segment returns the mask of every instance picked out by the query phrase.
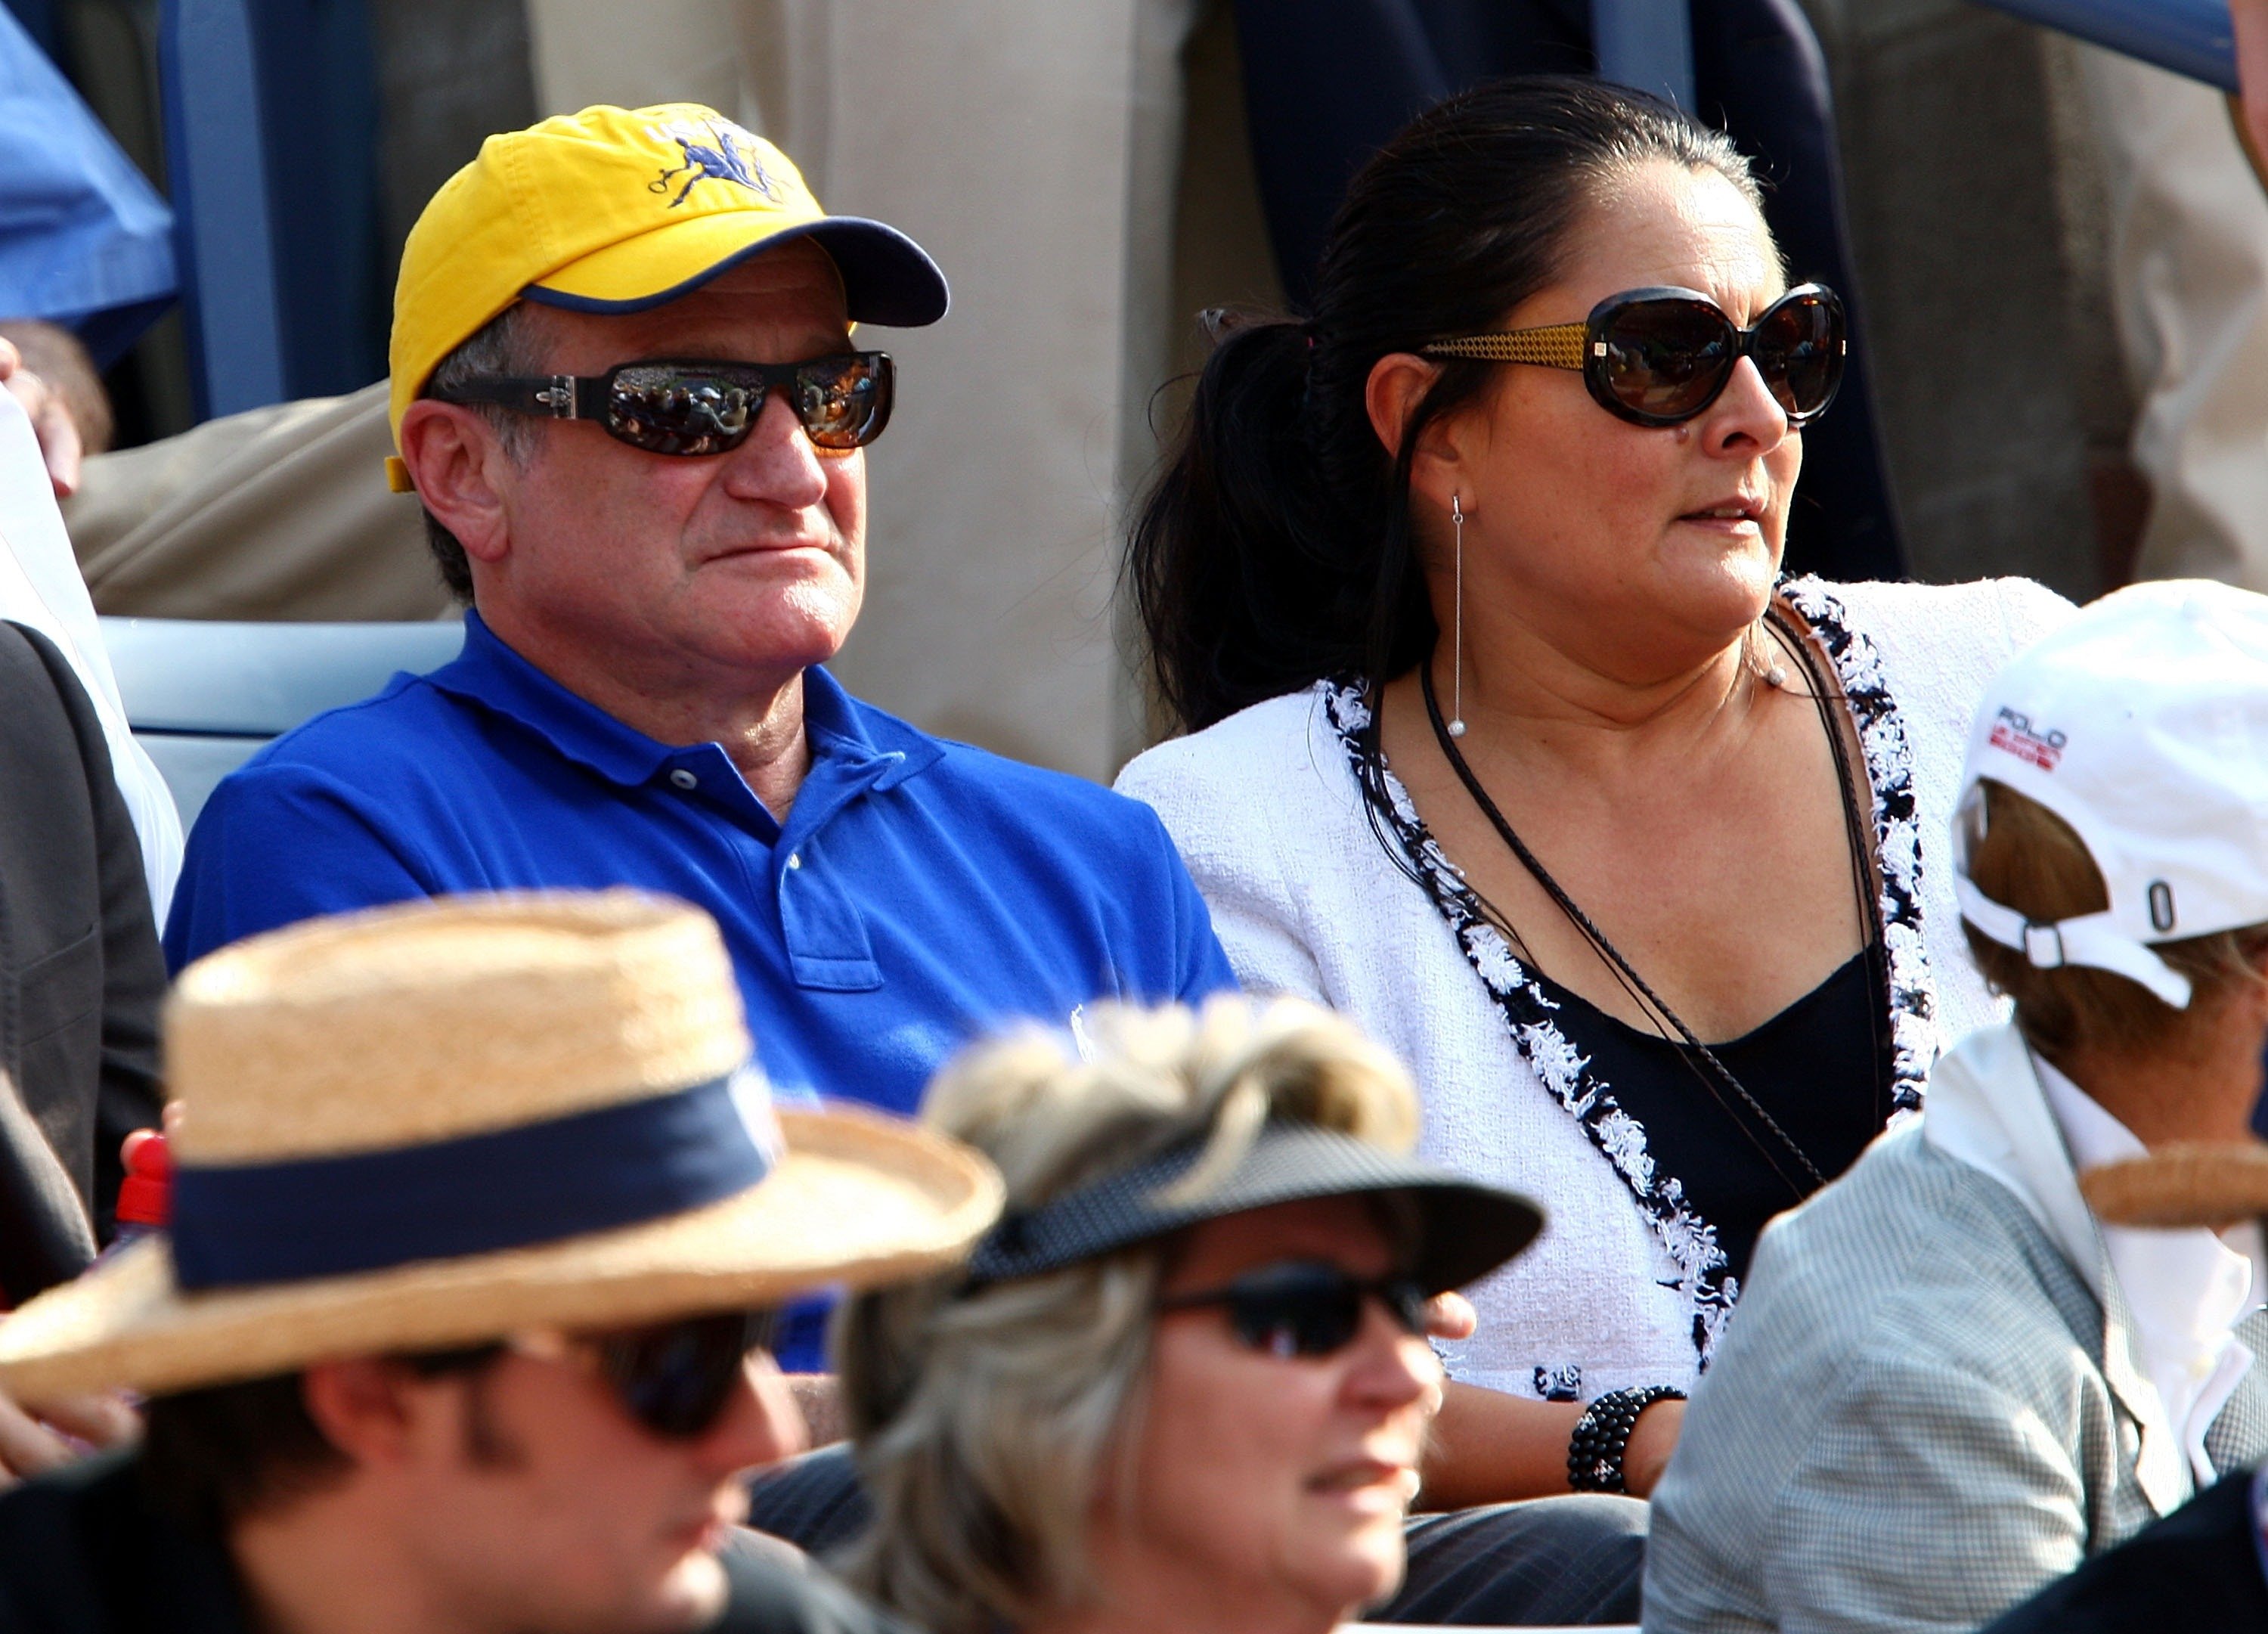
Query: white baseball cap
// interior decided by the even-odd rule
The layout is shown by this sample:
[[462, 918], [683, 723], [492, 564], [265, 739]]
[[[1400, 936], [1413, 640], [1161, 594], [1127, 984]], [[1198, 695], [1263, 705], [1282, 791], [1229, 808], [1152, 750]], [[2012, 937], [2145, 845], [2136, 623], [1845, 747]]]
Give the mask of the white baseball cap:
[[1987, 688], [1973, 725], [1962, 786], [1964, 814], [1988, 777], [2050, 808], [2079, 835], [2108, 886], [2108, 910], [2043, 924], [1986, 897], [1969, 878], [1961, 819], [1955, 819], [1955, 891], [1963, 919], [1992, 941], [2024, 953], [2036, 968], [2084, 965], [2128, 976], [2176, 1009], [2188, 1006], [2191, 983], [2161, 960], [2150, 946], [2268, 923], [2268, 597], [2205, 579], [2139, 584], [2102, 597], [2012, 660]]

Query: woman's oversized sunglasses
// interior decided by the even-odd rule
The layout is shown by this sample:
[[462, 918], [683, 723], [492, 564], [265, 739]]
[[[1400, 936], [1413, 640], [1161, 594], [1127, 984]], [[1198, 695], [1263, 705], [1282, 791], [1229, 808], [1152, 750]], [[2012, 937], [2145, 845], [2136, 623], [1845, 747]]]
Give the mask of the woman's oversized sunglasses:
[[650, 360], [617, 364], [600, 376], [483, 377], [432, 393], [437, 401], [463, 404], [485, 403], [534, 416], [596, 421], [617, 440], [657, 454], [697, 457], [729, 453], [747, 440], [771, 392], [780, 391], [815, 448], [844, 453], [872, 442], [887, 424], [894, 400], [895, 365], [887, 353], [848, 353], [792, 364], [762, 364], [706, 360]]
[[1837, 296], [1823, 285], [1805, 283], [1771, 305], [1749, 328], [1738, 328], [1712, 299], [1692, 290], [1658, 286], [1625, 291], [1602, 301], [1583, 322], [1449, 338], [1427, 343], [1424, 356], [1526, 364], [1580, 371], [1594, 400], [1617, 417], [1648, 428], [1678, 424], [1703, 414], [1721, 394], [1742, 357], [1750, 358], [1793, 428], [1815, 421], [1830, 405], [1841, 383], [1848, 347], [1845, 311]]
[[1168, 1297], [1159, 1302], [1158, 1310], [1167, 1312], [1218, 1305], [1226, 1307], [1232, 1330], [1243, 1345], [1283, 1358], [1326, 1357], [1346, 1348], [1360, 1331], [1365, 1302], [1375, 1298], [1403, 1330], [1416, 1336], [1425, 1332], [1428, 1295], [1415, 1279], [1400, 1274], [1366, 1281], [1329, 1262], [1300, 1261], [1267, 1266], [1238, 1277], [1223, 1287]]

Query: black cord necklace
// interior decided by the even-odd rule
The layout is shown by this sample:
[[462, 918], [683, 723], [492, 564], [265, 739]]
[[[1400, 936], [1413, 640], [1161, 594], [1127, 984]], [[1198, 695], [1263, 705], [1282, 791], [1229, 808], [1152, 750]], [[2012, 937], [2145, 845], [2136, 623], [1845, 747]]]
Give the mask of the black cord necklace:
[[[1535, 856], [1509, 823], [1467, 762], [1440, 709], [1430, 657], [1420, 667], [1422, 693], [1435, 740], [1461, 783], [1508, 848], [1602, 961], [1627, 996], [1667, 1035], [1673, 1031], [1684, 1048], [1676, 1052], [1782, 1182], [1801, 1201], [1827, 1181], [1810, 1156], [1669, 1005], [1651, 988]], [[1775, 637], [1792, 651], [1801, 666], [1835, 761], [1871, 987], [1886, 979], [1874, 957], [1880, 939], [1868, 890], [1867, 850], [1857, 805], [1847, 746], [1830, 711], [1825, 675], [1802, 637], [1778, 629], [1775, 607], [1771, 629]], [[1801, 1170], [1799, 1181], [1727, 1097], [1727, 1090]], [[1506, 915], [1475, 893], [1492, 921], [1520, 942]], [[1869, 1005], [1874, 1061], [1882, 1057], [1878, 1005]], [[1880, 1081], [1869, 1110], [1869, 1130], [1879, 1125]]]

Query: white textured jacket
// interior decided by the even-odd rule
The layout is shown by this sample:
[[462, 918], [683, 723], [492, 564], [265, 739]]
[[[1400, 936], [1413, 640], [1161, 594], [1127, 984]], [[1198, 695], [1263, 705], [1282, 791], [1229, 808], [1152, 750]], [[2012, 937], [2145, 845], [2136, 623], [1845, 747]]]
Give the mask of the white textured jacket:
[[[1388, 835], [1425, 883], [1398, 869], [1373, 826], [1354, 773], [1351, 737], [1366, 718], [1357, 692], [1324, 683], [1257, 704], [1203, 732], [1160, 745], [1130, 763], [1116, 786], [1158, 809], [1210, 906], [1219, 938], [1248, 990], [1297, 993], [1344, 1012], [1410, 1064], [1425, 1104], [1421, 1150], [1428, 1158], [1542, 1199], [1550, 1213], [1548, 1233], [1528, 1253], [1471, 1291], [1481, 1317], [1473, 1338], [1442, 1347], [1453, 1377], [1531, 1397], [1588, 1399], [1625, 1385], [1693, 1384], [1739, 1292], [1710, 1225], [1686, 1200], [1673, 1152], [1660, 1152], [1552, 1021], [1550, 1007], [1432, 842], [1396, 781]], [[1820, 637], [1852, 705], [1873, 791], [1901, 1109], [1912, 1109], [1940, 1045], [2000, 1016], [1965, 951], [1941, 854], [1948, 840], [1970, 718], [1985, 683], [2005, 660], [2068, 615], [2071, 605], [2036, 583], [2008, 578], [1949, 587], [1793, 581], [1784, 594]]]

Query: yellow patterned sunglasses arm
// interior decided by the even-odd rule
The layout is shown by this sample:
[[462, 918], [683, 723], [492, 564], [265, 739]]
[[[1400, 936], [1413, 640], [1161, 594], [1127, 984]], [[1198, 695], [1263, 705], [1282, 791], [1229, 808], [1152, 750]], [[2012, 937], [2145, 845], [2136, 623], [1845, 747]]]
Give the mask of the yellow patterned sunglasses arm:
[[1571, 323], [1510, 332], [1492, 333], [1443, 340], [1425, 344], [1421, 352], [1429, 357], [1451, 357], [1542, 365], [1579, 371], [1584, 367], [1588, 330], [1584, 323]]

